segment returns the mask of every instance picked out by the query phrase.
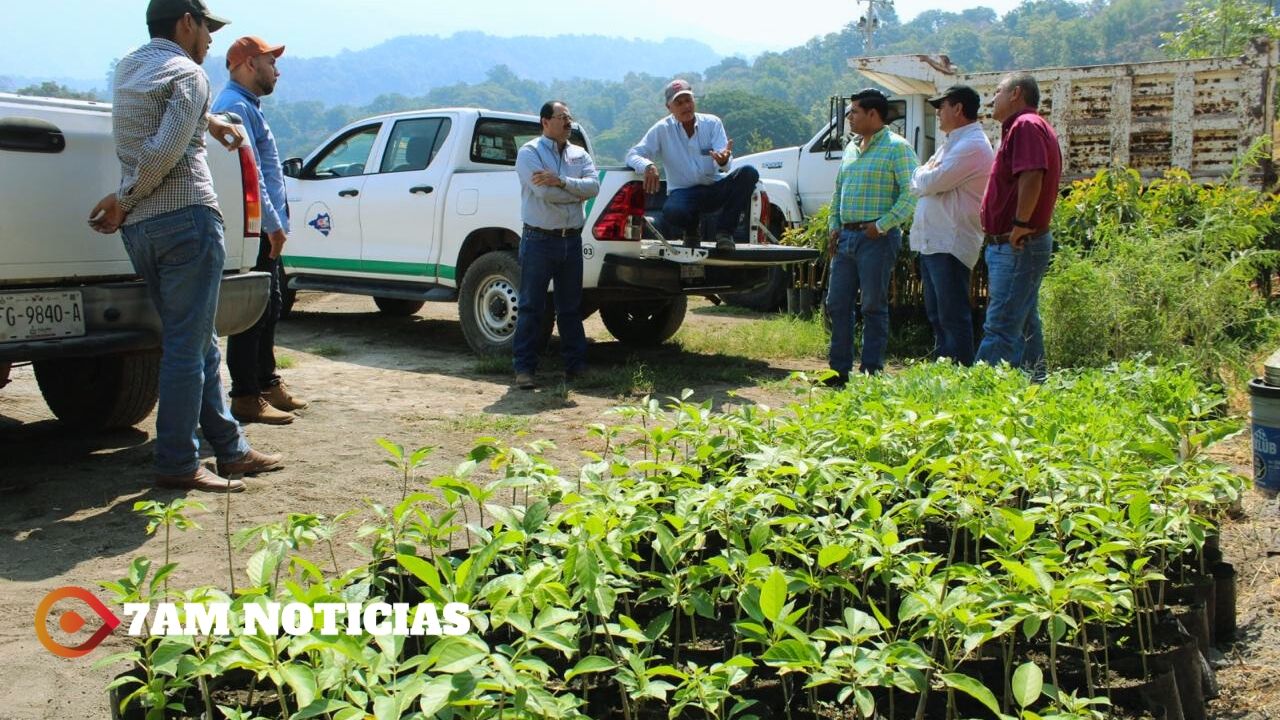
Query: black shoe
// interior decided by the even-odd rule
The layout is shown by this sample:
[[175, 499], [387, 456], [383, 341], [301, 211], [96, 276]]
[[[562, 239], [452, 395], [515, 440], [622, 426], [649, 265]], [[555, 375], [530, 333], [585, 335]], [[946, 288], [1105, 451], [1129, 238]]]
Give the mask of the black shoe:
[[828, 377], [821, 381], [824, 386], [831, 388], [842, 388], [847, 385], [849, 378], [849, 374], [841, 372]]
[[719, 251], [732, 251], [736, 249], [736, 243], [730, 235], [723, 233], [716, 234], [715, 248]]
[[590, 374], [586, 366], [576, 368], [565, 371], [565, 380], [571, 382], [578, 382], [589, 379]]

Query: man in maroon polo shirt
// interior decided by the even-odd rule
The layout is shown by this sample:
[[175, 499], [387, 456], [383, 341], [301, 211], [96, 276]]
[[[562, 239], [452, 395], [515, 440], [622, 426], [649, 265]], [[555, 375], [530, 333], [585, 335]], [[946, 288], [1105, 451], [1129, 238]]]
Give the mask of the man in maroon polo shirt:
[[1046, 372], [1042, 329], [1038, 311], [1038, 293], [1051, 257], [1053, 242], [1049, 228], [1059, 189], [1062, 159], [1056, 131], [1037, 112], [1040, 94], [1036, 79], [1027, 73], [1012, 73], [1001, 79], [993, 99], [992, 116], [1002, 124], [1002, 135], [982, 202], [980, 217], [987, 244], [985, 255], [989, 279], [989, 301], [982, 340], [975, 359], [993, 365], [1004, 362], [1028, 371], [1035, 380], [1042, 380]]

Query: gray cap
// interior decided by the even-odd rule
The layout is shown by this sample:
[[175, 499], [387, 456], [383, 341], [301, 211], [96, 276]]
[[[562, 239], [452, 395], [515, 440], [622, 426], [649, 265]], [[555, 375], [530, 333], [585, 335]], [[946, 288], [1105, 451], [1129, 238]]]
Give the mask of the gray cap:
[[672, 100], [680, 95], [685, 94], [693, 95], [690, 83], [683, 79], [675, 79], [666, 86], [664, 93], [665, 103], [670, 104]]
[[188, 13], [205, 18], [210, 32], [215, 32], [231, 22], [219, 16], [211, 14], [203, 0], [150, 0], [147, 8], [146, 19], [148, 23], [155, 21], [180, 18]]
[[975, 113], [982, 102], [980, 96], [971, 86], [960, 84], [947, 87], [940, 95], [926, 99], [933, 107], [938, 108], [944, 100], [959, 104]]

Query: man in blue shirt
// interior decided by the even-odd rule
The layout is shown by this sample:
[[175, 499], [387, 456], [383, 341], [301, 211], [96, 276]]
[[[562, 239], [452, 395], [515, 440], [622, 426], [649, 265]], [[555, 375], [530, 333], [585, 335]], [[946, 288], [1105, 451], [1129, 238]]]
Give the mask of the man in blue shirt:
[[744, 166], [726, 174], [732, 155], [732, 140], [727, 137], [722, 121], [714, 115], [696, 112], [696, 104], [690, 84], [681, 78], [666, 85], [664, 93], [667, 108], [671, 114], [651, 127], [640, 142], [628, 151], [625, 164], [643, 174], [645, 191], [652, 194], [659, 189], [659, 173], [654, 161], [660, 159], [667, 174], [667, 199], [663, 207], [663, 219], [669, 234], [683, 233], [687, 247], [697, 247], [697, 228], [701, 214], [719, 211], [715, 234], [716, 250], [734, 250], [733, 235], [743, 212], [747, 211], [759, 174], [754, 167]]
[[520, 279], [517, 322], [513, 344], [515, 383], [522, 390], [536, 387], [535, 375], [541, 341], [548, 286], [554, 280], [554, 304], [566, 376], [570, 380], [579, 378], [586, 372], [586, 343], [581, 310], [583, 278], [582, 230], [584, 223], [583, 203], [599, 193], [599, 180], [593, 160], [585, 149], [569, 143], [574, 118], [562, 101], [549, 101], [540, 108], [541, 135], [523, 145], [517, 153], [516, 168], [521, 187], [521, 212], [524, 225], [519, 248]]
[[211, 105], [216, 112], [234, 112], [242, 118], [248, 143], [253, 150], [258, 164], [262, 218], [262, 232], [255, 270], [267, 272], [271, 275], [269, 303], [254, 327], [228, 338], [227, 363], [232, 381], [230, 393], [232, 416], [243, 423], [288, 424], [296, 418], [291, 412], [306, 407], [308, 403], [291, 395], [277, 373], [274, 352], [274, 331], [282, 306], [282, 270], [280, 256], [290, 227], [284, 181], [275, 139], [260, 108], [260, 98], [273, 92], [279, 75], [275, 61], [284, 53], [284, 46], [271, 46], [258, 37], [247, 36], [237, 39], [228, 51], [226, 64], [232, 79]]

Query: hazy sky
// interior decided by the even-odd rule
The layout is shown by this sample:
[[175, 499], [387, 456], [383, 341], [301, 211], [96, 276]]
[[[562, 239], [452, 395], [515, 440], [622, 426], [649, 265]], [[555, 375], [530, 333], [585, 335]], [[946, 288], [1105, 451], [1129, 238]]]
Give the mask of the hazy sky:
[[[859, 16], [863, 7], [849, 0], [757, 0], [748, 2], [723, 0], [565, 0], [549, 5], [521, 0], [206, 0], [212, 12], [233, 20], [233, 25], [215, 35], [211, 56], [221, 57], [231, 39], [248, 33], [286, 44], [290, 53], [307, 58], [366, 48], [392, 37], [409, 34], [448, 35], [465, 29], [503, 36], [526, 35], [592, 34], [660, 40], [669, 37], [690, 37], [702, 40], [721, 54], [754, 55], [764, 50], [782, 50], [835, 30]], [[105, 75], [109, 62], [145, 41], [145, 0], [49, 0], [45, 2], [6, 2], [0, 29], [0, 75], [97, 78]], [[897, 12], [904, 21], [932, 7], [954, 11], [984, 5], [1002, 14], [1019, 4], [1018, 0], [897, 0]]]

